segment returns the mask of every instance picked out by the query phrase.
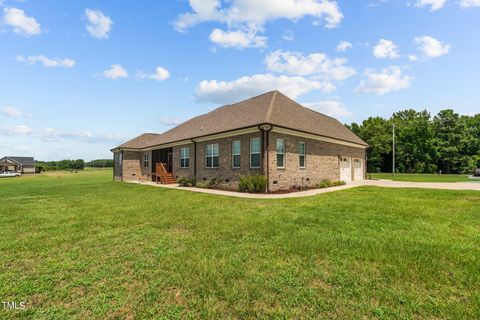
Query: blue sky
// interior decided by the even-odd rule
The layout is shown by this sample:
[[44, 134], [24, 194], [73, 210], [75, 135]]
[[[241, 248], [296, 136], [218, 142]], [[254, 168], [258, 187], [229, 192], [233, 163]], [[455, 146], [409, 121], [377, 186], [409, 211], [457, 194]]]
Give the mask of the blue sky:
[[447, 107], [463, 114], [479, 113], [480, 0], [355, 0], [266, 0], [100, 1], [0, 0], [0, 154], [31, 155], [43, 160], [70, 158], [88, 159], [111, 157], [110, 148], [143, 132], [163, 132], [178, 123], [222, 105], [271, 90], [278, 89], [306, 106], [338, 118], [345, 123], [362, 121], [370, 116], [389, 116], [395, 111], [406, 108], [426, 109], [433, 113]]

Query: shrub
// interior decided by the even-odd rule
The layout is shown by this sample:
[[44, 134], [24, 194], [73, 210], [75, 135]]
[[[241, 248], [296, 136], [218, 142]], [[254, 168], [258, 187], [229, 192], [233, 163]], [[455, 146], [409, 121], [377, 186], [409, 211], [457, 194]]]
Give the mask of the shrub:
[[240, 177], [238, 189], [240, 192], [257, 193], [265, 192], [267, 184], [267, 179], [265, 176], [261, 175], [247, 175], [249, 176], [244, 176]]
[[207, 182], [199, 181], [201, 182], [197, 182], [196, 185], [197, 188], [201, 188], [205, 189], [208, 188], [208, 184]]
[[207, 186], [209, 188], [216, 188], [220, 185], [221, 181], [222, 180], [217, 178], [213, 178], [209, 180], [208, 179]]
[[178, 182], [180, 186], [185, 187], [191, 187], [196, 185], [196, 179], [194, 178], [186, 177], [182, 177]]
[[37, 164], [35, 167], [35, 173], [40, 173], [44, 171], [45, 171], [45, 167], [43, 165]]
[[346, 184], [345, 181], [332, 181], [327, 179], [323, 179], [317, 186], [319, 188], [327, 188], [332, 187], [345, 185]]

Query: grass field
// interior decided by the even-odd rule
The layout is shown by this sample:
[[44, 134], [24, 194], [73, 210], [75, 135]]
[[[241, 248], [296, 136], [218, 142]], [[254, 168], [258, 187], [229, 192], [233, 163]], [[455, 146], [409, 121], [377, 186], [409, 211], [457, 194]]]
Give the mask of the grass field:
[[0, 180], [0, 301], [27, 301], [27, 309], [23, 311], [0, 310], [0, 319], [250, 319], [258, 318], [390, 319], [480, 319], [480, 193], [472, 191], [447, 191], [362, 187], [312, 197], [280, 200], [258, 200], [233, 198], [113, 182], [109, 170], [91, 170], [83, 173], [56, 173], [39, 176]]
[[397, 174], [394, 176], [390, 173], [372, 173], [368, 175], [370, 175], [372, 179], [386, 179], [396, 181], [422, 182], [480, 182], [480, 179], [471, 179], [468, 175], [452, 174], [444, 174], [440, 175], [436, 174]]

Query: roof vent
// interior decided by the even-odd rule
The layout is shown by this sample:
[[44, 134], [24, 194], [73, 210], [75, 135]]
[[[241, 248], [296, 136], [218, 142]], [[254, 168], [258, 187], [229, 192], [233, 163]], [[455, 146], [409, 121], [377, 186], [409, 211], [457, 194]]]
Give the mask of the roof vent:
[[203, 131], [204, 129], [202, 125], [200, 128], [200, 131]]

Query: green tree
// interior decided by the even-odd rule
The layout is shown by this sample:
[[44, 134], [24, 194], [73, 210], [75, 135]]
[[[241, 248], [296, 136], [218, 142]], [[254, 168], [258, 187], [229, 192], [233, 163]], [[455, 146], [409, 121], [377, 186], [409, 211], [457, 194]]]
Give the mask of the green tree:
[[354, 123], [351, 124], [350, 129], [366, 142], [370, 146], [367, 150], [368, 166], [369, 172], [384, 171], [388, 168], [390, 163], [392, 150], [392, 127], [391, 122], [380, 117], [371, 117], [363, 121], [361, 125]]
[[391, 121], [396, 125], [396, 151], [399, 171], [408, 173], [419, 172], [425, 172], [430, 173], [436, 171], [436, 165], [433, 164], [435, 157], [435, 152], [432, 146], [433, 132], [430, 120], [432, 116], [425, 110], [420, 112], [411, 109], [402, 111], [393, 114]]
[[437, 154], [437, 158], [436, 160], [439, 167], [444, 173], [460, 173], [461, 171], [463, 156], [461, 152], [462, 150], [462, 142], [465, 142], [465, 121], [461, 120], [460, 116], [451, 109], [447, 109], [439, 112], [433, 119], [433, 126], [434, 134], [433, 145]]

